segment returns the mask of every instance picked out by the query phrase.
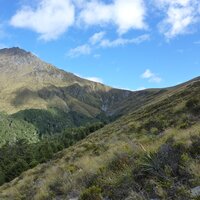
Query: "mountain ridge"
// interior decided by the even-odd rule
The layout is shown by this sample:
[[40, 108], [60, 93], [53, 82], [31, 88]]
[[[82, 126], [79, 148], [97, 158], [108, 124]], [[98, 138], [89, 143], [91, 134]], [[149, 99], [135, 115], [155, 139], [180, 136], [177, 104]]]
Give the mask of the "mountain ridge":
[[[71, 73], [66, 72], [57, 68], [52, 65], [42, 61], [34, 55], [21, 49], [14, 47], [16, 48], [6, 49], [0, 50], [0, 78], [1, 92], [5, 97], [5, 99], [0, 99], [0, 108], [4, 107], [5, 111], [9, 113], [13, 113], [23, 109], [36, 108], [47, 109], [50, 103], [42, 98], [38, 94], [31, 96], [31, 93], [37, 93], [39, 90], [40, 94], [47, 87], [49, 91], [51, 87], [63, 88], [71, 87], [75, 88], [74, 90], [84, 93], [84, 95], [94, 92], [98, 92], [100, 91], [105, 93], [112, 89], [112, 88], [104, 85], [100, 83], [92, 82], [88, 80], [78, 77]], [[13, 101], [15, 101], [13, 97], [19, 95], [26, 99], [27, 97], [27, 102], [24, 106], [22, 105], [17, 108], [17, 106], [12, 104]], [[34, 101], [29, 103], [28, 104], [28, 100], [34, 98], [36, 102], [35, 104]], [[54, 95], [56, 99], [62, 103], [62, 99]], [[118, 90], [116, 89], [119, 93], [123, 92], [122, 90]], [[99, 113], [101, 110], [99, 106], [98, 106]], [[2, 107], [1, 104], [5, 104]], [[82, 104], [81, 101], [78, 103]], [[40, 107], [35, 106], [36, 104]], [[7, 101], [10, 100], [10, 102]], [[54, 102], [54, 100], [51, 101]]]
[[1, 95], [0, 100], [0, 111], [4, 111], [10, 114], [14, 114], [23, 110], [36, 109], [46, 110], [54, 108], [62, 110], [67, 113], [72, 111], [90, 118], [95, 118], [100, 115], [111, 116], [114, 118], [122, 116], [127, 113], [138, 109], [142, 105], [148, 105], [154, 99], [158, 101], [167, 95], [171, 95], [175, 90], [177, 91], [181, 88], [186, 86], [200, 79], [200, 77], [197, 77], [187, 82], [173, 87], [163, 88], [148, 89], [140, 91], [131, 91], [114, 88], [95, 82], [90, 81], [79, 77], [71, 73], [61, 70], [50, 64], [43, 61], [31, 53], [17, 47], [7, 48], [0, 50], [0, 91]]
[[175, 89], [179, 90], [179, 88], [184, 87], [200, 78], [198, 77], [187, 82], [174, 87], [149, 89], [141, 91], [131, 91], [113, 88], [102, 84], [83, 79], [71, 73], [61, 70], [50, 64], [44, 62], [31, 53], [17, 47], [12, 48], [8, 48], [0, 50], [0, 91], [1, 95], [0, 100], [0, 111], [4, 111], [9, 114], [13, 114], [23, 110], [36, 109], [47, 110], [53, 108], [62, 110], [66, 112], [76, 112], [87, 117], [95, 118], [101, 115], [117, 117], [121, 116], [126, 113], [137, 109], [142, 105], [147, 105], [155, 98], [158, 100], [163, 98], [167, 95], [172, 94]]

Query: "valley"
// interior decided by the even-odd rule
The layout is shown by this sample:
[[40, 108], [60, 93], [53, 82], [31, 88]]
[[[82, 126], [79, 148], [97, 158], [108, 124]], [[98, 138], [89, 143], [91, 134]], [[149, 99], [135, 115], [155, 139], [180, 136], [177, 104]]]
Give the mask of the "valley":
[[200, 76], [173, 87], [159, 89], [149, 89], [138, 91], [131, 91], [114, 88], [98, 83], [86, 80], [59, 69], [41, 60], [31, 53], [16, 47], [0, 50], [0, 167], [0, 199], [5, 200], [25, 199], [36, 200], [72, 199], [85, 200], [116, 200], [177, 199], [184, 200], [193, 199], [197, 200], [200, 196], [200, 192], [193, 191], [200, 186], [200, 92]]

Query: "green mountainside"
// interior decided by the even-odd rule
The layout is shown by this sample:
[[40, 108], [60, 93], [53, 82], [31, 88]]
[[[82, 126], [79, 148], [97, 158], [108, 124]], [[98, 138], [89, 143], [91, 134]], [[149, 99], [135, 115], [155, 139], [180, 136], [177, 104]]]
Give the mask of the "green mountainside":
[[[31, 53], [16, 47], [13, 48], [0, 50], [0, 111], [8, 113], [14, 119], [27, 122], [33, 125], [39, 135], [59, 133], [66, 128], [82, 126], [89, 123], [100, 122], [108, 123], [129, 112], [138, 108], [142, 105], [148, 104], [153, 99], [161, 95], [166, 90], [160, 90], [160, 89], [137, 92], [115, 89], [104, 85], [83, 79], [59, 69], [49, 64], [44, 62]], [[21, 138], [17, 133], [16, 138]], [[1, 141], [0, 145], [6, 143]]]
[[170, 88], [158, 89], [151, 89], [135, 92], [117, 89], [83, 79], [72, 74], [68, 73], [42, 61], [31, 53], [15, 47], [13, 48], [0, 50], [0, 168], [0, 200], [112, 200], [144, 200], [155, 199], [184, 200], [200, 198], [200, 107], [200, 77]]
[[90, 200], [94, 199], [98, 200], [105, 199], [116, 200], [145, 199], [198, 199], [199, 195], [200, 175], [199, 177], [200, 165], [199, 159], [200, 151], [200, 79], [197, 78], [186, 83], [175, 87], [169, 88], [160, 93], [156, 99], [151, 100], [147, 103], [128, 113], [123, 115], [122, 117], [100, 129], [66, 149], [55, 154], [49, 162], [39, 165], [34, 168], [23, 173], [16, 179], [0, 187], [0, 199], [71, 199]]
[[68, 73], [42, 61], [34, 55], [21, 49], [14, 47], [16, 48], [4, 49], [0, 50], [0, 89], [1, 93], [0, 102], [0, 110], [5, 111], [8, 113], [15, 113], [22, 110], [29, 109], [42, 109], [55, 108], [60, 109], [66, 112], [72, 111], [80, 113], [90, 117], [94, 117], [103, 111], [105, 112], [115, 104], [120, 102], [127, 98], [132, 93], [129, 91], [125, 91], [111, 88], [98, 83], [92, 82], [78, 77], [70, 73]]

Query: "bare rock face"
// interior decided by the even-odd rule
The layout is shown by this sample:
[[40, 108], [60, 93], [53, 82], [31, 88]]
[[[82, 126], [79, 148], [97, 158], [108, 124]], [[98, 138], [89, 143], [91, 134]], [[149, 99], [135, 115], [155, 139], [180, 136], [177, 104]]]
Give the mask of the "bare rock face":
[[[29, 87], [35, 89], [36, 86], [40, 88], [40, 89], [44, 86], [48, 86], [52, 85], [57, 86], [65, 86], [70, 85], [76, 83], [83, 84], [88, 84], [86, 81], [70, 73], [58, 69], [52, 65], [41, 60], [33, 54], [17, 47], [12, 48], [8, 48], [2, 49], [0, 51], [0, 83], [3, 82], [0, 87], [16, 84], [21, 86], [19, 87]], [[5, 84], [5, 79], [9, 78], [6, 85]]]
[[37, 61], [38, 61], [37, 57], [30, 53], [31, 52], [26, 52], [26, 51], [21, 49], [17, 47], [13, 47], [15, 48], [9, 48], [1, 49], [0, 52], [0, 68], [5, 67], [5, 63], [6, 64], [11, 68], [15, 66], [21, 66], [29, 64], [33, 64]]
[[0, 54], [3, 55], [1, 54], [10, 55], [19, 55], [24, 56], [22, 55], [32, 54], [29, 52], [24, 51], [26, 50], [21, 49], [18, 47], [14, 47], [12, 48], [8, 48], [0, 49]]
[[22, 75], [27, 75], [27, 76], [31, 75], [32, 76], [36, 76], [40, 75], [40, 73], [44, 72], [51, 75], [52, 71], [56, 71], [55, 70], [53, 66], [42, 61], [34, 55], [31, 53], [16, 47], [8, 49], [8, 48], [0, 50], [0, 69], [2, 73], [11, 73], [8, 75], [12, 75], [13, 72], [15, 76], [16, 77]]

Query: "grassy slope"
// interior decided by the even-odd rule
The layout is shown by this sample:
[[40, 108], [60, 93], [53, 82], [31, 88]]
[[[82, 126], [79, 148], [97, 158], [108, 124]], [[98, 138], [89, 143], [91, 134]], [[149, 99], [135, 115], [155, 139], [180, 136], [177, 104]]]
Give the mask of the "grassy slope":
[[[108, 121], [106, 115], [111, 115], [114, 119], [130, 111], [138, 108], [142, 105], [147, 104], [162, 94], [161, 90], [138, 92], [133, 92], [110, 88], [99, 83], [95, 83], [78, 77], [70, 73], [64, 72], [49, 64], [42, 61], [33, 55], [17, 48], [0, 50], [0, 110], [5, 111], [20, 121], [24, 120], [30, 123], [28, 126], [34, 125], [37, 132], [41, 134], [58, 132], [67, 127], [71, 127], [83, 125], [83, 124], [96, 121]], [[14, 128], [18, 131], [9, 131], [5, 136], [5, 132], [2, 128], [3, 133], [0, 136], [2, 139], [1, 145], [6, 141], [11, 141], [21, 137], [21, 135], [31, 141], [32, 136], [32, 132], [24, 134], [24, 131], [20, 128]], [[34, 142], [37, 136], [33, 135], [33, 140]]]
[[[14, 113], [26, 109], [47, 109], [50, 107], [55, 107], [64, 110], [65, 112], [72, 111], [79, 112], [89, 117], [93, 117], [97, 115], [101, 112], [101, 108], [104, 103], [102, 100], [103, 98], [107, 103], [110, 96], [108, 92], [113, 89], [110, 87], [83, 79], [72, 74], [59, 69], [49, 64], [44, 62], [32, 54], [18, 48], [12, 48], [10, 49], [6, 49], [0, 50], [0, 94], [1, 92], [0, 101], [0, 110], [9, 113]], [[113, 104], [126, 98], [126, 93], [131, 94], [131, 92], [120, 90], [115, 90], [115, 97], [111, 102]], [[105, 106], [111, 106], [110, 104]]]
[[[100, 90], [105, 91], [109, 90], [109, 87], [104, 86], [100, 84], [91, 82], [80, 78], [70, 73], [68, 73], [58, 69], [51, 65], [42, 61], [32, 54], [20, 49], [16, 48], [6, 49], [0, 51], [0, 89], [1, 93], [0, 102], [0, 109], [9, 113], [14, 113], [21, 110], [26, 109], [32, 108], [41, 109], [46, 109], [49, 107], [56, 106], [65, 110], [69, 110], [69, 107], [73, 101], [73, 97], [70, 95], [66, 95], [64, 99], [62, 95], [66, 89], [76, 85], [83, 87], [89, 86], [91, 91], [96, 91]], [[89, 114], [95, 114], [100, 111], [87, 105], [83, 106], [84, 103], [80, 102], [76, 102], [76, 104], [83, 107], [82, 112], [90, 110], [92, 112]]]
[[22, 110], [35, 109], [46, 109], [53, 108], [60, 109], [66, 112], [73, 111], [89, 117], [95, 117], [103, 112], [109, 115], [116, 115], [116, 116], [125, 114], [129, 111], [149, 102], [162, 94], [163, 90], [152, 90], [141, 92], [133, 92], [111, 88], [102, 84], [89, 81], [76, 76], [59, 69], [49, 64], [44, 62], [32, 54], [18, 48], [12, 48], [10, 49], [6, 49], [0, 50], [0, 111], [5, 111], [10, 114], [18, 112]]
[[[106, 115], [110, 116], [114, 119], [128, 112], [148, 103], [162, 95], [165, 90], [160, 90], [133, 92], [111, 88], [102, 84], [89, 81], [76, 76], [70, 73], [65, 72], [49, 64], [44, 62], [32, 54], [18, 48], [8, 49], [0, 50], [0, 111], [4, 111], [10, 114], [13, 114], [14, 118], [27, 121], [33, 124], [40, 134], [58, 132], [63, 128], [83, 125], [84, 123], [96, 121], [96, 120], [107, 121]], [[12, 140], [13, 134], [10, 134], [10, 139], [7, 136], [7, 140]], [[20, 132], [16, 133], [16, 137], [21, 134]], [[51, 112], [52, 110], [56, 110], [56, 114]]]
[[[189, 101], [194, 98], [199, 102], [200, 96], [200, 82], [199, 79], [166, 91], [168, 92], [161, 96], [155, 101], [148, 104], [135, 111], [128, 114], [111, 124], [96, 132], [77, 144], [57, 154], [52, 161], [37, 167], [24, 173], [18, 178], [0, 188], [0, 199], [53, 199], [57, 198], [66, 199], [70, 197], [78, 197], [82, 192], [82, 199], [101, 199], [102, 195], [111, 199], [132, 199], [141, 199], [158, 198], [165, 199], [169, 198], [174, 199], [190, 199], [189, 189], [200, 184], [200, 179], [199, 174], [200, 166], [198, 158], [199, 154], [199, 143], [200, 129], [199, 120], [200, 116], [199, 103], [195, 103], [190, 106]], [[162, 161], [163, 155], [167, 155], [166, 159]], [[91, 198], [86, 198], [88, 194]], [[170, 155], [176, 156], [171, 158]], [[164, 171], [160, 170], [164, 167]], [[195, 135], [197, 138], [193, 139]]]

